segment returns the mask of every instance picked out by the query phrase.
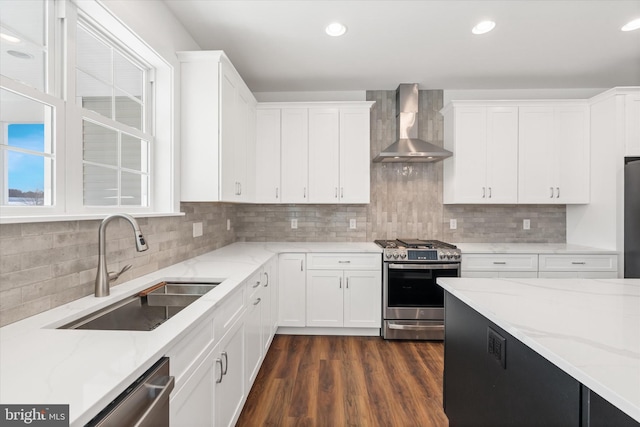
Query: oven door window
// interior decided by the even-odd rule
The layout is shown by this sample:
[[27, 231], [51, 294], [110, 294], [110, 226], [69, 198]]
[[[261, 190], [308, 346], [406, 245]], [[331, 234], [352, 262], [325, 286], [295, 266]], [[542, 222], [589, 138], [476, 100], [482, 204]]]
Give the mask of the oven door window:
[[395, 269], [390, 266], [388, 270], [388, 307], [442, 307], [444, 303], [444, 290], [436, 282], [437, 277], [458, 277], [459, 272], [458, 268], [445, 269], [414, 269], [408, 268], [405, 264], [405, 268]]

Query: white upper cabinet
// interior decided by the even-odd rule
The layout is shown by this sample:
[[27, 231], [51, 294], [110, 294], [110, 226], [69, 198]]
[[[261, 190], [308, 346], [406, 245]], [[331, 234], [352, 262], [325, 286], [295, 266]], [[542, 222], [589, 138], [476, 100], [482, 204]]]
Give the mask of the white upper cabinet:
[[[370, 109], [373, 102], [332, 102], [328, 103], [262, 103], [258, 105], [257, 136], [256, 201], [266, 203], [370, 203]], [[279, 165], [275, 162], [271, 165], [259, 165], [264, 159], [275, 159], [274, 151], [279, 152]]]
[[[306, 108], [286, 108], [281, 110], [281, 182], [282, 194], [280, 200], [283, 203], [308, 203], [308, 112]], [[262, 129], [258, 129], [259, 134]]]
[[222, 51], [177, 52], [181, 68], [181, 201], [252, 201], [255, 190], [255, 118], [256, 100], [231, 63]]
[[340, 111], [335, 108], [310, 108], [309, 113], [309, 203], [339, 203], [340, 139]]
[[281, 130], [281, 109], [262, 109], [258, 106], [257, 115], [257, 121], [256, 125], [258, 130], [256, 140], [256, 202], [261, 203], [279, 203], [281, 190], [280, 177], [281, 163], [280, 152]]
[[546, 105], [519, 107], [519, 135], [518, 202], [523, 203], [545, 203], [568, 204], [589, 203], [589, 115], [586, 103], [569, 103], [555, 104], [550, 102]]
[[518, 108], [513, 106], [470, 106], [463, 103], [455, 103], [444, 111], [445, 119], [445, 148], [454, 152], [454, 156], [444, 161], [444, 203], [489, 203], [500, 204], [517, 203], [518, 131]]
[[625, 97], [625, 135], [626, 147], [625, 152], [626, 156], [640, 156], [640, 91], [636, 90], [635, 92], [627, 94]]

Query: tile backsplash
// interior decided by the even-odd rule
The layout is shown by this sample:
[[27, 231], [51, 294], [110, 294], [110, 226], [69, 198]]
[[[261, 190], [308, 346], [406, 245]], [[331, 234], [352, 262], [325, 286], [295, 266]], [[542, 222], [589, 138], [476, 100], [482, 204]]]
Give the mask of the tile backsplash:
[[[566, 241], [565, 205], [442, 205], [442, 162], [432, 163], [371, 163], [371, 200], [369, 205], [270, 205], [214, 203], [181, 203], [181, 209], [185, 216], [144, 218], [138, 220], [149, 245], [149, 251], [139, 253], [135, 251], [130, 225], [122, 220], [112, 222], [108, 228], [107, 258], [110, 270], [121, 269], [127, 262], [134, 266], [115, 283], [121, 283], [183, 260], [221, 247], [236, 241], [324, 241], [347, 242], [402, 237], [436, 239], [452, 242], [498, 242], [561, 243]], [[0, 326], [5, 325], [93, 293], [93, 285], [97, 263], [97, 240], [99, 220], [0, 225]], [[396, 139], [395, 91], [367, 91], [367, 100], [376, 101], [371, 111], [371, 159]], [[443, 90], [420, 91], [420, 122], [419, 137], [439, 145], [443, 144], [443, 117], [437, 112], [442, 108]], [[203, 222], [204, 236], [193, 238], [192, 229], [194, 222]], [[522, 219], [531, 219], [531, 230], [522, 230]], [[457, 219], [457, 230], [449, 230], [449, 219]], [[350, 219], [356, 219], [356, 229], [349, 228]], [[291, 219], [297, 219], [297, 229], [291, 229]], [[231, 229], [227, 231], [227, 219], [231, 220]]]

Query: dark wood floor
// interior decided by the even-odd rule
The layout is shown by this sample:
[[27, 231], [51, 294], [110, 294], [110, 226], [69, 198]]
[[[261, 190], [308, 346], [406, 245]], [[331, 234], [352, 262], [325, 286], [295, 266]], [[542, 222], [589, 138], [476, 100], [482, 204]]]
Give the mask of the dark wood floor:
[[352, 426], [411, 427], [448, 426], [448, 421], [442, 409], [443, 344], [439, 342], [386, 341], [377, 337], [300, 336], [276, 335], [250, 393], [237, 425], [241, 427], [256, 426], [322, 426], [333, 427]]

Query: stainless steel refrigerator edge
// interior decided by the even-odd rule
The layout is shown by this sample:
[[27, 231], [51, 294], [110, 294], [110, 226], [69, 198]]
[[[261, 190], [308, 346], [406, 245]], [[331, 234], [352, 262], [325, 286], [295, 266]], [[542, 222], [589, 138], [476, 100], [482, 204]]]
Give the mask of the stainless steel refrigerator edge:
[[624, 278], [640, 278], [640, 157], [625, 157], [624, 180], [624, 261]]

